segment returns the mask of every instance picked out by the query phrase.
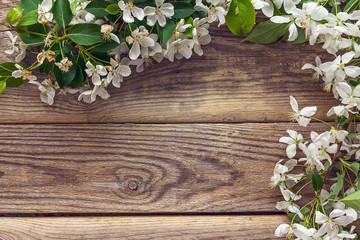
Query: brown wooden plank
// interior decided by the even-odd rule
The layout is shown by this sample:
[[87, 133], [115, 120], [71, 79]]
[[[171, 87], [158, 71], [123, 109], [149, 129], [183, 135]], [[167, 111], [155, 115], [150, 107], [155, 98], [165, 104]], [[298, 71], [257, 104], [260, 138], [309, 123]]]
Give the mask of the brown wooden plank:
[[[319, 108], [320, 117], [324, 117], [324, 113], [333, 105], [338, 104], [331, 95], [322, 92], [320, 82], [313, 80], [311, 71], [302, 71], [301, 67], [306, 63], [313, 63], [316, 55], [324, 52], [320, 46], [308, 46], [304, 44], [292, 45], [281, 42], [268, 45], [262, 45], [240, 42], [242, 38], [234, 35], [224, 26], [220, 28], [211, 27], [212, 43], [204, 47], [204, 57], [195, 56], [189, 60], [176, 61], [172, 63], [166, 61], [161, 65], [152, 66], [143, 73], [135, 73], [129, 78], [125, 79], [121, 89], [110, 88], [111, 97], [108, 101], [101, 100], [90, 105], [77, 102], [77, 96], [59, 96], [53, 106], [48, 106], [39, 101], [39, 93], [35, 86], [25, 85], [18, 89], [7, 89], [1, 97], [0, 123], [66, 123], [73, 122], [92, 123], [115, 122], [177, 123], [182, 122], [262, 122], [287, 121], [287, 113], [290, 109], [289, 104], [289, 95], [294, 95], [299, 101], [301, 106], [317, 104]], [[2, 19], [8, 8], [17, 6], [16, 1], [1, 0], [5, 7], [0, 10], [0, 15]], [[0, 41], [0, 50], [5, 50], [5, 41]], [[9, 60], [8, 56], [1, 55], [0, 61]], [[5, 34], [1, 32], [0, 37], [4, 38]]]
[[57, 218], [0, 218], [0, 239], [6, 240], [10, 239], [15, 240], [25, 240], [76, 239], [134, 239], [138, 240], [149, 239], [248, 239], [279, 239], [274, 237], [274, 231], [278, 225], [288, 221], [287, 216], [161, 216], [157, 217], [77, 217], [67, 218], [63, 217]]
[[274, 163], [285, 157], [285, 145], [277, 142], [287, 129], [303, 129], [294, 124], [262, 124], [153, 124], [51, 125], [0, 125], [0, 213], [132, 213], [183, 212], [253, 212], [274, 211], [275, 203], [283, 198], [278, 189], [270, 189], [270, 178], [273, 174]]

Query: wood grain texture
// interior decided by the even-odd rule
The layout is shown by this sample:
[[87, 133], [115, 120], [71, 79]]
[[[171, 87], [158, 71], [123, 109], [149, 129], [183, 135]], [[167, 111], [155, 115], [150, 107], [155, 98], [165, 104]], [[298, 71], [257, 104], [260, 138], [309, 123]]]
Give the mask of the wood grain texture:
[[[52, 125], [0, 125], [0, 213], [108, 213], [209, 212], [275, 212], [274, 204], [282, 198], [279, 189], [270, 189], [270, 178], [273, 174], [274, 163], [285, 157], [285, 144], [278, 144], [278, 139], [284, 134], [286, 129], [303, 129], [294, 124], [252, 124], [152, 124]], [[315, 125], [319, 131], [319, 125]]]
[[[320, 82], [313, 80], [311, 71], [302, 71], [301, 67], [306, 63], [313, 63], [316, 55], [327, 56], [320, 46], [309, 46], [305, 44], [293, 45], [281, 42], [268, 45], [262, 45], [240, 42], [242, 38], [234, 35], [224, 26], [220, 28], [211, 27], [212, 43], [204, 47], [204, 56], [194, 56], [189, 60], [176, 61], [172, 64], [166, 60], [160, 65], [155, 65], [141, 73], [135, 73], [130, 77], [125, 79], [121, 89], [110, 88], [109, 91], [112, 96], [108, 101], [100, 100], [90, 105], [78, 102], [76, 96], [58, 96], [53, 106], [48, 106], [40, 101], [39, 92], [34, 85], [27, 84], [17, 89], [7, 89], [1, 97], [0, 123], [80, 123], [128, 122], [157, 123], [208, 122], [265, 122], [284, 121], [288, 120], [287, 114], [290, 110], [289, 103], [289, 95], [293, 95], [298, 99], [300, 107], [315, 103], [319, 109], [319, 117], [323, 118], [328, 109], [339, 103], [329, 94], [322, 92]], [[0, 17], [4, 15], [9, 8], [16, 6], [18, 1], [13, 2], [1, 0], [5, 7], [0, 10]], [[5, 50], [5, 41], [1, 41], [0, 49]], [[0, 61], [7, 61], [9, 56], [1, 56]], [[5, 37], [5, 33], [1, 33], [0, 38]]]
[[[267, 239], [279, 239], [274, 237], [274, 231], [278, 225], [288, 221], [287, 216], [173, 216], [169, 217], [165, 216], [159, 217], [98, 217], [54, 218], [0, 218], [0, 239], [5, 240], [37, 240], [66, 239], [70, 240], [74, 239], [100, 239], [104, 240], [119, 239], [135, 240], [156, 239], [228, 239], [240, 239], [244, 240]], [[258, 228], [253, 226], [258, 224]]]

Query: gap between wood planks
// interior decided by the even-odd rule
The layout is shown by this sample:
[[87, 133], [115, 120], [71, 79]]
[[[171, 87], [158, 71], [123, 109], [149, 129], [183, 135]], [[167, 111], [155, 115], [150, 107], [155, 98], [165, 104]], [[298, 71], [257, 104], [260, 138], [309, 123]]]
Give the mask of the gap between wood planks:
[[286, 213], [281, 211], [257, 212], [252, 212], [247, 212], [194, 212], [188, 213], [184, 212], [172, 213], [160, 213], [162, 212], [154, 213], [10, 213], [8, 214], [4, 213], [0, 213], [0, 218], [14, 218], [23, 217], [27, 218], [40, 217], [47, 217], [51, 218], [60, 217], [135, 217], [158, 216], [215, 216], [267, 216], [282, 215], [286, 215]]

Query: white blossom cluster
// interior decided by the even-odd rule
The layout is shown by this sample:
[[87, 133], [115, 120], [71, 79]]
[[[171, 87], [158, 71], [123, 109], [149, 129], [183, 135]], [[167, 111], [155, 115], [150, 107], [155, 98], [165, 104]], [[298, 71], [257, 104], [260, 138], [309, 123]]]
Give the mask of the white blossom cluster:
[[[298, 223], [282, 224], [276, 229], [275, 236], [280, 237], [286, 236], [289, 239], [355, 239], [358, 235], [354, 233], [355, 227], [349, 225], [360, 218], [359, 212], [352, 208], [348, 207], [343, 203], [338, 201], [340, 197], [340, 192], [335, 192], [332, 198], [330, 196], [334, 193], [337, 183], [333, 184], [328, 191], [324, 188], [319, 191], [316, 199], [316, 203], [310, 202], [308, 206], [300, 207], [296, 202], [303, 198], [300, 193], [303, 188], [295, 188], [301, 183], [307, 182], [304, 187], [311, 184], [307, 175], [315, 172], [319, 173], [326, 172], [334, 159], [334, 155], [344, 152], [349, 157], [354, 157], [359, 160], [360, 155], [358, 151], [360, 144], [353, 144], [351, 140], [347, 138], [348, 134], [347, 130], [338, 130], [333, 127], [329, 130], [319, 134], [313, 131], [310, 133], [310, 137], [305, 138], [300, 134], [293, 130], [287, 130], [288, 136], [281, 137], [279, 142], [287, 144], [286, 153], [288, 160], [281, 159], [275, 166], [274, 173], [271, 179], [271, 186], [279, 186], [284, 199], [276, 204], [276, 209], [283, 210], [294, 214], [294, 219], [298, 218], [303, 224]], [[307, 126], [316, 111], [316, 107], [306, 107], [299, 111], [297, 101], [291, 96], [290, 101], [293, 111], [291, 115], [293, 120], [295, 120], [302, 126]], [[342, 197], [350, 195], [356, 191], [358, 182], [354, 181], [342, 195]], [[310, 217], [314, 217], [314, 223], [309, 222]], [[298, 172], [299, 168], [303, 168], [305, 172]], [[355, 140], [359, 143], [359, 138]], [[295, 170], [295, 174], [290, 172]], [[309, 206], [313, 206], [310, 210]]]
[[[357, 191], [357, 173], [352, 173], [351, 163], [360, 161], [360, 139], [358, 135], [360, 128], [355, 126], [354, 120], [358, 115], [360, 107], [360, 87], [358, 79], [360, 74], [359, 60], [360, 50], [358, 39], [360, 35], [360, 10], [355, 10], [350, 13], [344, 12], [331, 13], [323, 6], [317, 2], [306, 2], [299, 6], [300, 0], [278, 0], [272, 1], [252, 0], [254, 7], [261, 10], [273, 22], [279, 24], [287, 24], [289, 42], [296, 40], [299, 35], [299, 29], [303, 29], [306, 37], [310, 44], [320, 43], [327, 52], [334, 56], [335, 60], [322, 63], [318, 56], [315, 60], [316, 64], [305, 64], [302, 69], [311, 69], [315, 71], [314, 78], [323, 80], [323, 89], [328, 92], [332, 92], [335, 98], [340, 100], [339, 106], [334, 106], [328, 111], [327, 116], [335, 115], [340, 119], [345, 119], [346, 127], [342, 128], [339, 124], [322, 133], [311, 132], [310, 137], [305, 137], [293, 130], [287, 130], [288, 136], [280, 137], [280, 142], [287, 144], [286, 153], [288, 160], [281, 160], [275, 165], [274, 174], [271, 179], [272, 186], [278, 186], [285, 200], [276, 203], [276, 209], [292, 213], [292, 219], [291, 224], [281, 224], [275, 231], [275, 236], [291, 239], [355, 239], [358, 235], [354, 232], [355, 227], [350, 225], [359, 218], [358, 211], [345, 205], [339, 200]], [[336, 181], [327, 191], [325, 185], [315, 192], [316, 199], [301, 208], [296, 202], [302, 198], [300, 192], [312, 183], [311, 174], [316, 173], [329, 183], [328, 172], [340, 161], [340, 171], [350, 171], [346, 173], [347, 183], [340, 187]], [[316, 111], [316, 107], [306, 107], [299, 111], [297, 101], [291, 95], [290, 102], [293, 111], [290, 119], [296, 121], [306, 128]], [[283, 8], [287, 14], [281, 15], [274, 15], [276, 9]], [[349, 135], [351, 131], [356, 135]], [[303, 187], [299, 188], [302, 183]]]
[[[84, 9], [92, 1], [86, 1], [77, 3], [70, 26], [81, 23], [94, 23], [101, 26], [101, 32], [104, 39], [117, 41], [120, 45], [115, 49], [108, 53], [111, 57], [110, 65], [98, 65], [94, 66], [89, 62], [86, 63], [86, 71], [89, 81], [80, 88], [76, 89], [71, 89], [67, 87], [58, 91], [62, 94], [71, 93], [79, 93], [78, 100], [88, 103], [94, 102], [98, 96], [107, 100], [110, 96], [106, 88], [111, 84], [115, 87], [119, 88], [124, 77], [128, 77], [131, 73], [131, 68], [134, 67], [137, 72], [141, 72], [147, 67], [154, 63], [158, 63], [162, 62], [164, 58], [172, 62], [176, 59], [190, 58], [194, 52], [199, 55], [203, 55], [202, 46], [211, 43], [211, 38], [209, 32], [209, 23], [218, 22], [218, 26], [225, 24], [225, 16], [227, 12], [229, 3], [225, 0], [208, 0], [206, 6], [200, 1], [196, 2], [195, 10], [204, 13], [204, 18], [195, 18], [191, 24], [187, 23], [182, 19], [178, 22], [172, 37], [164, 46], [160, 45], [158, 35], [147, 30], [144, 26], [140, 26], [132, 30], [131, 34], [121, 41], [113, 32], [119, 28], [119, 24], [112, 26], [107, 23], [106, 18], [102, 19], [98, 19], [92, 14]], [[135, 5], [132, 0], [127, 1], [119, 1], [118, 6], [123, 11], [122, 19], [125, 24], [133, 23], [136, 19], [141, 20], [146, 19], [148, 26], [154, 26], [157, 21], [161, 27], [165, 27], [168, 19], [174, 15], [174, 8], [172, 4], [163, 0], [155, 0], [156, 7], [152, 7], [148, 6], [143, 9]], [[55, 90], [60, 88], [55, 80], [47, 79], [41, 83], [36, 81], [37, 77], [28, 71], [24, 71], [20, 65], [17, 65], [18, 69], [13, 73], [13, 77], [21, 77], [29, 80], [29, 83], [37, 85], [41, 93], [41, 100], [50, 105], [54, 104]], [[7, 32], [9, 38], [7, 54], [18, 54], [15, 60], [18, 62], [22, 61], [25, 57], [27, 45], [18, 41], [18, 37], [14, 37], [11, 32]], [[49, 0], [44, 0], [38, 7], [38, 22], [42, 24], [49, 24], [53, 23], [53, 14], [49, 12], [53, 5], [53, 1]], [[49, 50], [40, 52], [37, 57], [39, 61], [39, 66], [46, 58], [50, 62], [55, 60], [53, 56], [55, 53]], [[62, 70], [65, 74], [73, 64], [66, 56], [60, 61], [54, 64]], [[45, 40], [45, 46], [49, 46], [54, 42], [53, 37], [50, 33]], [[192, 29], [191, 37], [184, 34], [188, 29]], [[72, 3], [76, 0], [68, 0]]]

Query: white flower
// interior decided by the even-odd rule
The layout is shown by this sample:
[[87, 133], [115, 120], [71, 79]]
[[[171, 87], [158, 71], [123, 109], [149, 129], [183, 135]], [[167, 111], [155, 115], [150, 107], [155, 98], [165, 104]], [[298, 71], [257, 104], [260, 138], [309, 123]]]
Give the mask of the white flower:
[[68, 72], [70, 68], [73, 64], [71, 60], [70, 60], [66, 57], [65, 57], [59, 62], [54, 64], [63, 72]]
[[192, 53], [192, 49], [194, 45], [194, 41], [189, 39], [177, 39], [177, 40], [167, 45], [167, 48], [165, 52], [165, 56], [172, 62], [174, 61], [174, 55], [177, 59], [181, 59], [183, 57], [185, 57], [187, 59], [189, 59], [191, 57]]
[[120, 58], [120, 55], [125, 53], [128, 54], [129, 52], [129, 48], [126, 42], [122, 42], [119, 46], [110, 51], [109, 56], [116, 56], [114, 57]]
[[95, 85], [95, 86], [91, 94], [91, 101], [95, 101], [97, 96], [99, 96], [103, 99], [105, 100], [109, 98], [110, 96], [106, 89], [107, 85], [103, 80], [101, 85]]
[[298, 31], [294, 20], [296, 20], [290, 15], [285, 15], [281, 16], [274, 16], [269, 19], [272, 21], [272, 22], [281, 24], [282, 23], [289, 23], [288, 27], [289, 33], [288, 41], [293, 41], [297, 39], [298, 35]]
[[316, 29], [318, 24], [314, 21], [320, 21], [326, 19], [329, 13], [325, 7], [319, 6], [317, 2], [308, 2], [310, 3], [305, 3], [302, 5], [302, 9], [295, 8], [291, 11], [292, 15], [297, 19], [295, 21], [298, 26], [302, 28], [305, 28], [306, 38], [309, 38], [309, 42], [312, 46], [315, 42], [317, 37]]
[[103, 34], [103, 38], [107, 41], [111, 41], [112, 40], [120, 44], [120, 40], [119, 40], [118, 36], [117, 36], [113, 33], [112, 32], [114, 29], [114, 27], [108, 24], [105, 24], [101, 25], [101, 33]]
[[326, 115], [328, 116], [328, 117], [333, 115], [336, 114], [338, 116], [345, 116], [347, 119], [349, 116], [349, 114], [346, 108], [344, 108], [346, 107], [342, 105], [340, 106], [335, 106], [333, 107], [328, 111]]
[[106, 89], [106, 88], [108, 85], [105, 78], [104, 80], [101, 80], [101, 84], [99, 85], [95, 85], [93, 89], [91, 90], [83, 91], [78, 97], [78, 101], [83, 101], [86, 103], [91, 103], [95, 101], [97, 96], [99, 96], [103, 99], [105, 100], [109, 98], [110, 96]]
[[102, 83], [100, 75], [101, 76], [105, 76], [107, 75], [107, 71], [105, 67], [101, 65], [96, 65], [96, 67], [93, 66], [89, 60], [86, 64], [87, 69], [85, 69], [86, 74], [87, 72], [88, 77], [92, 77], [92, 81], [95, 86], [103, 84]]
[[287, 238], [289, 239], [291, 239], [289, 238], [293, 236], [292, 230], [293, 231], [292, 227], [290, 225], [286, 224], [280, 224], [275, 231], [275, 236], [278, 237], [283, 237], [287, 235]]
[[339, 82], [336, 88], [336, 89], [338, 93], [341, 97], [342, 98], [341, 103], [345, 105], [345, 107], [348, 111], [353, 112], [353, 108], [358, 107], [360, 106], [360, 85], [358, 85], [354, 88], [351, 87], [348, 83], [344, 82]]
[[37, 55], [38, 66], [39, 65], [43, 64], [43, 63], [46, 58], [50, 62], [55, 61], [55, 57], [54, 56], [55, 54], [56, 53], [50, 50], [44, 51], [46, 50], [42, 50], [42, 52]]
[[320, 78], [318, 77], [323, 75], [322, 69], [321, 71], [320, 65], [322, 64], [321, 60], [319, 56], [316, 56], [315, 60], [316, 66], [312, 65], [313, 64], [308, 64], [308, 63], [303, 66], [302, 69], [302, 70], [307, 69], [313, 69], [315, 71], [314, 76], [313, 74], [314, 79], [318, 79]]
[[208, 31], [209, 25], [206, 21], [206, 19], [202, 19], [196, 18], [193, 22], [193, 30], [192, 35], [193, 33], [194, 48], [194, 52], [195, 52], [200, 56], [204, 55], [203, 54], [203, 52], [201, 48], [201, 45], [206, 45], [210, 43], [211, 42], [211, 38]]
[[50, 12], [50, 11], [52, 7], [52, 0], [44, 0], [38, 7], [38, 22], [42, 24], [46, 24], [52, 22], [53, 18], [53, 13]]
[[289, 116], [291, 116], [291, 120], [294, 121], [296, 120], [299, 124], [300, 125], [306, 127], [309, 123], [311, 120], [310, 118], [306, 118], [312, 116], [316, 113], [317, 109], [317, 107], [316, 106], [308, 107], [303, 108], [301, 111], [299, 111], [298, 106], [298, 104], [296, 100], [293, 96], [290, 96], [290, 104], [294, 112]]
[[270, 18], [271, 17], [273, 16], [274, 11], [274, 7], [273, 3], [269, 0], [252, 0], [251, 2], [254, 7], [255, 10], [259, 10], [261, 9], [264, 15]]
[[91, 99], [92, 90], [86, 90], [88, 91], [83, 91], [78, 97], [78, 101], [84, 101], [86, 103], [92, 103], [93, 101]]
[[308, 229], [302, 225], [300, 224], [295, 223], [293, 226], [294, 226], [294, 229], [293, 234], [298, 238], [296, 239], [309, 240], [315, 239], [313, 237], [316, 232], [316, 229], [312, 228]]
[[275, 207], [279, 210], [286, 210], [288, 212], [295, 213], [302, 219], [304, 218], [303, 214], [300, 211], [300, 207], [296, 204], [292, 202], [294, 201], [279, 201], [281, 202], [277, 202]]
[[287, 202], [291, 200], [293, 201], [297, 201], [297, 200], [301, 199], [302, 196], [298, 194], [296, 194], [291, 191], [287, 189], [283, 189], [281, 186], [280, 189], [285, 201], [287, 201]]
[[154, 60], [159, 63], [163, 60], [163, 50], [161, 46], [157, 41], [158, 39], [158, 35], [154, 34], [150, 34], [149, 37], [153, 39], [155, 43], [156, 44], [152, 47], [142, 47], [141, 49], [141, 53], [140, 56], [142, 57], [134, 60], [131, 60], [129, 64], [132, 65], [136, 66], [136, 71], [141, 73], [144, 69], [144, 65], [147, 67], [151, 66], [154, 62]]
[[127, 43], [132, 45], [131, 50], [130, 48], [129, 56], [131, 60], [134, 60], [138, 58], [141, 52], [140, 50], [140, 46], [143, 47], [151, 47], [155, 46], [155, 42], [149, 35], [148, 31], [142, 26], [140, 26], [140, 27], [134, 30], [131, 34], [131, 35], [126, 38]]
[[284, 173], [288, 172], [288, 167], [285, 166], [280, 163], [284, 160], [281, 160], [277, 162], [274, 168], [274, 174], [271, 178], [271, 184], [273, 187], [279, 184], [279, 182], [285, 180], [285, 176]]
[[50, 47], [54, 41], [52, 38], [54, 37], [50, 34], [48, 34], [45, 40], [45, 47]]
[[185, 24], [185, 20], [184, 19], [180, 19], [180, 20], [177, 24], [172, 37], [168, 42], [170, 43], [176, 40], [181, 38], [182, 39], [186, 38], [188, 37], [183, 34], [188, 28], [190, 28], [193, 26], [190, 24]]
[[144, 8], [144, 12], [147, 17], [147, 24], [150, 26], [154, 26], [156, 22], [157, 21], [158, 21], [160, 26], [163, 27], [166, 25], [166, 18], [171, 18], [174, 14], [174, 6], [170, 3], [164, 3], [164, 0], [155, 0], [156, 8], [155, 7], [147, 6]]
[[354, 221], [353, 217], [344, 216], [346, 211], [338, 209], [334, 209], [329, 215], [329, 217], [328, 217], [319, 211], [316, 211], [316, 215], [315, 222], [318, 224], [322, 224], [317, 233], [316, 234], [317, 236], [321, 236], [325, 234], [327, 234], [330, 238], [334, 237], [338, 234], [339, 228], [338, 226], [345, 226]]
[[276, 0], [274, 1], [276, 5], [279, 9], [283, 6], [286, 13], [291, 13], [296, 6], [298, 4], [302, 1], [300, 0], [294, 0], [296, 1], [290, 0]]
[[15, 66], [16, 66], [18, 70], [15, 70], [12, 74], [13, 77], [16, 78], [22, 78], [23, 80], [27, 79], [31, 81], [33, 81], [37, 80], [37, 77], [33, 75], [32, 76], [32, 72], [25, 69], [21, 66], [19, 64], [15, 64]]
[[29, 81], [29, 83], [37, 85], [39, 90], [41, 91], [40, 95], [41, 101], [50, 105], [52, 105], [54, 102], [55, 92], [55, 88], [57, 88], [59, 87], [50, 80], [51, 79], [46, 79], [40, 84], [39, 82], [35, 81]]
[[340, 142], [344, 141], [344, 140], [349, 133], [345, 130], [338, 130], [332, 127], [330, 130], [331, 135], [330, 136], [330, 140], [331, 142], [335, 142], [336, 140]]
[[140, 8], [135, 6], [132, 0], [131, 0], [126, 3], [124, 1], [120, 1], [118, 4], [119, 8], [123, 11], [123, 18], [124, 22], [129, 23], [135, 22], [133, 16], [142, 21], [145, 15], [144, 12], [144, 10]]
[[279, 139], [279, 143], [280, 142], [288, 144], [288, 145], [286, 149], [286, 153], [289, 158], [293, 158], [296, 154], [296, 147], [299, 142], [303, 139], [303, 136], [301, 134], [297, 134], [297, 132], [292, 130], [287, 130], [287, 134], [288, 133], [290, 137], [282, 137]]
[[108, 67], [107, 83], [108, 84], [112, 81], [114, 87], [120, 88], [120, 84], [123, 80], [123, 77], [127, 77], [131, 74], [131, 70], [129, 66], [124, 65], [120, 64], [112, 58], [111, 59], [110, 61], [111, 65], [112, 66]]
[[26, 50], [28, 46], [23, 43], [17, 43], [18, 37], [19, 36], [15, 36], [15, 38], [12, 33], [9, 31], [7, 31], [5, 32], [11, 41], [7, 41], [7, 45], [9, 49], [4, 52], [10, 55], [14, 53], [19, 53], [17, 57], [16, 55], [15, 62], [19, 62], [23, 60], [25, 58], [26, 54]]
[[85, 9], [87, 6], [91, 1], [87, 1], [83, 2], [78, 1], [73, 14], [74, 14], [73, 18], [69, 25], [73, 25], [83, 23], [95, 23], [100, 25], [104, 23], [105, 22], [101, 19], [96, 19], [95, 15], [92, 14], [86, 11]]
[[321, 161], [324, 159], [319, 159], [320, 153], [318, 147], [313, 143], [312, 143], [308, 145], [310, 146], [303, 146], [302, 149], [306, 157], [304, 158], [299, 159], [299, 161], [306, 161], [306, 164], [310, 166], [312, 168], [317, 167], [315, 168], [319, 171], [324, 170], [324, 166]]
[[16, 46], [17, 44], [18, 35], [14, 37], [12, 33], [9, 31], [7, 31], [5, 32], [11, 41], [7, 41], [7, 45], [9, 48], [9, 50], [7, 50], [4, 52], [10, 55], [14, 53], [14, 52], [18, 52], [19, 50], [20, 49]]
[[324, 72], [326, 72], [330, 74], [334, 74], [339, 81], [341, 81], [345, 80], [346, 76], [346, 75], [350, 77], [355, 78], [359, 76], [360, 74], [360, 67], [356, 66], [346, 66], [353, 58], [355, 56], [355, 52], [348, 52], [341, 56], [339, 56], [332, 62], [327, 62], [320, 65], [320, 69]]
[[215, 6], [217, 7], [211, 5], [210, 7], [206, 6], [202, 3], [202, 0], [196, 0], [196, 4], [194, 8], [196, 11], [200, 11], [205, 12], [205, 13], [207, 16], [206, 20], [210, 23], [217, 21], [219, 21], [218, 27], [224, 24], [225, 23], [225, 19], [226, 11], [223, 7], [219, 6]]
[[313, 142], [318, 148], [319, 150], [317, 155], [316, 158], [320, 160], [325, 160], [325, 159], [331, 162], [331, 158], [329, 154], [328, 153], [334, 154], [337, 150], [338, 146], [337, 144], [332, 144], [330, 147], [330, 143], [333, 142], [331, 138], [331, 133], [328, 131], [324, 132], [319, 135], [316, 132], [312, 131], [311, 134], [311, 138]]

